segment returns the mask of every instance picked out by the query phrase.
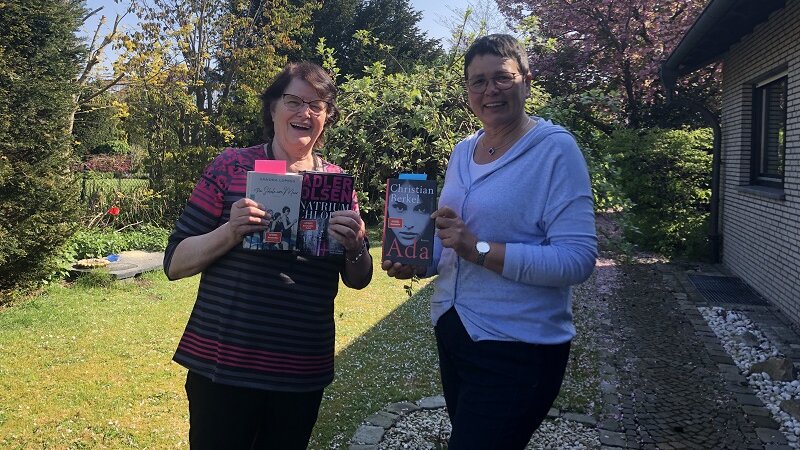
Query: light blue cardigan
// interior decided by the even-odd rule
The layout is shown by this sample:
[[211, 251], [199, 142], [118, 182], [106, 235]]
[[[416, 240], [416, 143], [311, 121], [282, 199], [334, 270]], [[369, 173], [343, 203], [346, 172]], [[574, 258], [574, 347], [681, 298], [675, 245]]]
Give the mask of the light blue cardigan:
[[473, 340], [523, 341], [528, 343], [555, 344], [571, 340], [575, 334], [571, 305], [571, 286], [586, 280], [593, 271], [597, 250], [592, 194], [586, 163], [572, 135], [563, 128], [535, 116], [538, 124], [501, 157], [493, 171], [471, 181], [469, 166], [476, 144], [483, 130], [457, 144], [449, 161], [438, 206], [450, 206], [479, 240], [506, 243], [503, 275], [459, 258], [452, 249], [442, 247], [439, 239], [435, 239], [434, 268], [428, 275], [439, 272], [430, 306], [433, 325], [453, 304]]

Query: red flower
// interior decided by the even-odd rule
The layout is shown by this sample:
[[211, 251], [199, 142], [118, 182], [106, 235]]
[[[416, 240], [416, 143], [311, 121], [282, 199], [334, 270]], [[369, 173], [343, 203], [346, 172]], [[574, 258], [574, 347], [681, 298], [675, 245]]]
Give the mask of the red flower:
[[120, 208], [116, 206], [113, 206], [108, 209], [107, 213], [113, 216], [118, 216], [120, 213]]

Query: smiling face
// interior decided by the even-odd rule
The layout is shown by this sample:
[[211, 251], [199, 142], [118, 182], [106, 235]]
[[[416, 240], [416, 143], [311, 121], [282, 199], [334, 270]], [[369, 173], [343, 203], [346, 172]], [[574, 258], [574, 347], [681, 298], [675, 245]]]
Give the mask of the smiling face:
[[[312, 152], [315, 143], [322, 133], [328, 113], [324, 111], [317, 115], [313, 114], [307, 105], [303, 104], [299, 110], [291, 111], [284, 103], [281, 97], [272, 102], [270, 109], [274, 126], [274, 139], [279, 147], [289, 154], [299, 158]], [[311, 84], [294, 77], [283, 93], [293, 95], [307, 102], [321, 99]]]
[[403, 226], [399, 228], [390, 228], [394, 233], [402, 245], [407, 246], [413, 245], [414, 243], [432, 222], [430, 216], [433, 212], [431, 207], [425, 199], [416, 193], [411, 193], [407, 194], [402, 194], [390, 200], [388, 207], [388, 217], [402, 219]]
[[[520, 116], [525, 116], [525, 100], [530, 92], [529, 84], [531, 79], [529, 74], [522, 74], [517, 62], [510, 58], [506, 58], [492, 54], [481, 54], [474, 57], [467, 68], [467, 83], [471, 83], [477, 80], [489, 80], [486, 89], [483, 93], [475, 93], [468, 91], [469, 104], [471, 109], [486, 129], [501, 128], [520, 120]], [[493, 79], [497, 77], [506, 76], [510, 74], [518, 74], [514, 78], [512, 87], [504, 90], [498, 88]]]

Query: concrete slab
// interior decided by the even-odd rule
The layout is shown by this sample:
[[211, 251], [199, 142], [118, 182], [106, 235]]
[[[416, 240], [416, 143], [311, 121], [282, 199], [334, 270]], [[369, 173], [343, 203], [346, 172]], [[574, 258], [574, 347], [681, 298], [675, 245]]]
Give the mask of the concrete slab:
[[[160, 252], [130, 251], [120, 252], [118, 261], [111, 262], [105, 267], [99, 270], [105, 270], [117, 279], [124, 279], [134, 277], [149, 271], [162, 269], [164, 253]], [[99, 269], [84, 269], [72, 267], [72, 272], [76, 275], [80, 273]]]

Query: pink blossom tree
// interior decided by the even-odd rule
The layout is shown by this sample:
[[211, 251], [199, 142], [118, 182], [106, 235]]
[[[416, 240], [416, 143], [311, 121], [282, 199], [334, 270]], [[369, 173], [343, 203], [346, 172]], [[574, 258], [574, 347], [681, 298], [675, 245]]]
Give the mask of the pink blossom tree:
[[[637, 128], [663, 103], [663, 94], [659, 79], [659, 68], [702, 10], [705, 0], [497, 0], [499, 8], [510, 22], [526, 30], [530, 37], [532, 69], [547, 90], [555, 95], [570, 95], [598, 89], [607, 95], [618, 98], [621, 104], [616, 108], [624, 126]], [[682, 89], [695, 91], [694, 95], [712, 95], [716, 81], [713, 70], [709, 70], [684, 82]]]

